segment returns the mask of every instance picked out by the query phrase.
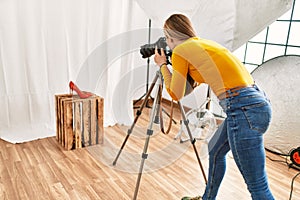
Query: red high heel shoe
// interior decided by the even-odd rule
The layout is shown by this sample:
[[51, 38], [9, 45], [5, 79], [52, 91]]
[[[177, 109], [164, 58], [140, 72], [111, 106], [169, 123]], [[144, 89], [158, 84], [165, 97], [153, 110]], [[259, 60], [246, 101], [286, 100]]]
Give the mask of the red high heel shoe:
[[91, 97], [93, 94], [89, 92], [83, 91], [81, 91], [71, 80], [69, 83], [69, 87], [71, 91], [72, 94], [74, 90], [75, 92], [76, 90], [76, 92], [80, 98], [84, 98], [83, 99]]

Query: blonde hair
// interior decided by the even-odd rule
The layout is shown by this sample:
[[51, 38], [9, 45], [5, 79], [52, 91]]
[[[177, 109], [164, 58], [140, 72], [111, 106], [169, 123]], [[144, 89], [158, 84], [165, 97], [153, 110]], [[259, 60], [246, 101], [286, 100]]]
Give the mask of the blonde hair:
[[181, 40], [185, 40], [192, 37], [196, 37], [196, 33], [189, 18], [182, 14], [173, 14], [166, 20], [163, 29], [164, 27], [164, 32], [166, 36], [166, 37], [170, 37], [175, 38]]

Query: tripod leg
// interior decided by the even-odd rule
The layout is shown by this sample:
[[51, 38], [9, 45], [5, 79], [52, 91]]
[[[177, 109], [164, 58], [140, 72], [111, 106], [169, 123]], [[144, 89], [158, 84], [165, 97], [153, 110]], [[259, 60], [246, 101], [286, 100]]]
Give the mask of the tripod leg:
[[155, 111], [156, 113], [154, 119], [154, 123], [159, 124], [161, 121], [162, 120], [160, 115], [162, 107], [161, 103], [162, 99], [162, 85], [159, 85], [158, 88], [157, 95], [154, 103], [156, 104], [154, 104], [156, 107]]
[[207, 184], [207, 180], [205, 172], [203, 167], [195, 145], [196, 139], [194, 138], [193, 137], [191, 133], [190, 129], [188, 125], [188, 120], [186, 118], [184, 110], [181, 103], [178, 100], [178, 104], [180, 108], [182, 116], [183, 122], [185, 125], [192, 145], [197, 158], [197, 160], [199, 164], [202, 174], [206, 184]]
[[[139, 172], [136, 184], [133, 200], [136, 200], [139, 188], [143, 170], [145, 159], [147, 159], [148, 155], [147, 152], [150, 140], [150, 136], [151, 137], [153, 133], [153, 129], [152, 129], [155, 118], [157, 114], [157, 110], [159, 109], [161, 90], [161, 85], [160, 85], [157, 91], [156, 97], [155, 97], [153, 105], [151, 112], [150, 120], [147, 131], [147, 137], [145, 141], [144, 147], [142, 155], [142, 159], [140, 165]], [[159, 83], [161, 84], [163, 83]]]
[[[140, 101], [145, 97], [146, 93], [142, 95], [138, 100], [134, 102], [134, 105]], [[133, 108], [140, 108], [138, 107], [134, 106], [136, 107]]]
[[138, 111], [137, 109], [135, 118], [130, 128], [129, 130], [128, 128], [127, 134], [115, 159], [113, 162], [113, 165], [116, 165], [116, 163], [129, 137], [132, 132], [132, 131], [142, 112], [143, 108], [144, 108], [153, 89], [157, 80], [158, 80], [159, 75], [157, 74], [153, 80], [153, 81], [150, 87], [142, 104]]
[[142, 175], [144, 165], [145, 161], [146, 160], [148, 156], [147, 151], [151, 135], [153, 134], [153, 130], [152, 129], [148, 129], [147, 132], [147, 136], [144, 147], [142, 155], [142, 159], [140, 165], [138, 176], [136, 184], [136, 186], [134, 194], [133, 200], [136, 200], [139, 188]]

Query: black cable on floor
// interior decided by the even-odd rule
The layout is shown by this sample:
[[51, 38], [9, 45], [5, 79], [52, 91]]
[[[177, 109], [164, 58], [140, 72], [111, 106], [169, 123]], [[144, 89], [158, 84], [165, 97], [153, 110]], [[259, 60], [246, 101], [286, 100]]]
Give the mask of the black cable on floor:
[[[287, 165], [289, 168], [293, 168], [299, 170], [299, 168], [295, 167], [294, 167], [293, 163], [288, 163], [287, 159], [288, 159], [289, 156], [290, 158], [290, 153], [288, 154], [284, 154], [273, 151], [266, 148], [265, 149], [265, 150], [272, 153], [280, 156], [284, 156], [285, 157], [285, 161], [280, 160], [276, 160], [271, 158], [267, 156], [266, 157], [272, 161], [275, 162], [281, 162], [287, 164]], [[293, 178], [291, 183], [291, 187], [289, 200], [293, 199], [292, 198], [293, 189], [294, 181], [297, 177], [298, 175], [299, 177], [300, 173], [299, 171]]]
[[300, 176], [300, 172], [294, 176], [291, 183], [291, 188], [289, 200], [293, 199], [292, 198], [293, 187], [294, 181], [297, 177], [299, 174]]

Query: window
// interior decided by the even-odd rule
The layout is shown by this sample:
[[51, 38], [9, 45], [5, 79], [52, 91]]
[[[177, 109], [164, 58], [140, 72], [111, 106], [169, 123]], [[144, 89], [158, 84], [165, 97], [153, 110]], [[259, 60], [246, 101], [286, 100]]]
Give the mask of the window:
[[282, 16], [276, 21], [262, 31], [250, 40], [244, 45], [235, 51], [234, 53], [245, 65], [250, 72], [254, 71], [253, 70], [264, 62], [278, 56], [287, 55], [300, 55], [300, 0], [294, 0], [292, 7], [289, 11]]

